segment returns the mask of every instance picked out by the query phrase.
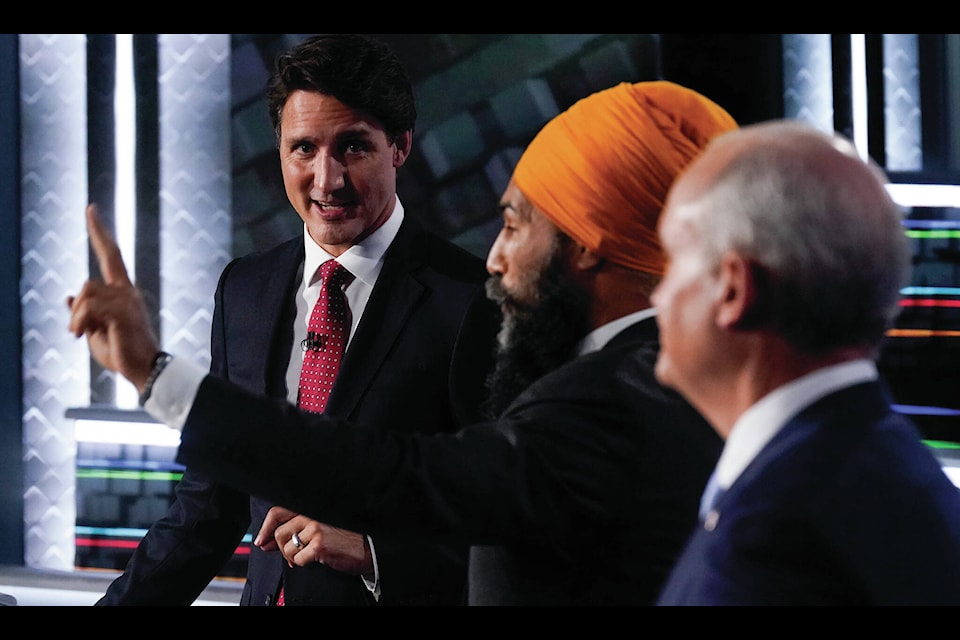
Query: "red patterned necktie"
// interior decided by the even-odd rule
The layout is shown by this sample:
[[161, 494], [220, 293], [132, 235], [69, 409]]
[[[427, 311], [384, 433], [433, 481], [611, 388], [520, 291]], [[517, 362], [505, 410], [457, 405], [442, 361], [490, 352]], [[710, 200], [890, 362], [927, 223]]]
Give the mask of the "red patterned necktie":
[[322, 284], [319, 298], [312, 312], [308, 326], [308, 333], [303, 345], [305, 351], [299, 386], [298, 406], [307, 411], [323, 412], [336, 377], [340, 362], [347, 342], [349, 321], [348, 311], [343, 289], [353, 276], [335, 260], [329, 260], [319, 268]]
[[[354, 276], [334, 260], [327, 260], [319, 269], [321, 280], [320, 296], [312, 311], [308, 326], [307, 338], [302, 342], [304, 356], [299, 385], [298, 406], [306, 411], [323, 412], [336, 377], [347, 340], [349, 322], [348, 311], [343, 288]], [[282, 587], [276, 605], [285, 606], [284, 591]]]

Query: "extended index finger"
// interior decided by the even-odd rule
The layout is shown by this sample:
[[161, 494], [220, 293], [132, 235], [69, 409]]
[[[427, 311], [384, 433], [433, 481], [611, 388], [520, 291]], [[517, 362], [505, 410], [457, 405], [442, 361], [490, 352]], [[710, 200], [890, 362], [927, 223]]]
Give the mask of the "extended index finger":
[[106, 284], [130, 284], [129, 277], [118, 246], [112, 236], [103, 226], [100, 221], [96, 205], [91, 204], [86, 208], [87, 227], [91, 245], [97, 258], [100, 270]]

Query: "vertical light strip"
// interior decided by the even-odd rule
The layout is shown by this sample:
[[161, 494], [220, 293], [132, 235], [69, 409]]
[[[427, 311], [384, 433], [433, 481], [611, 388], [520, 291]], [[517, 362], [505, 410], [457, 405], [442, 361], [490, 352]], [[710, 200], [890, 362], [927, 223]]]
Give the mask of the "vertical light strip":
[[[135, 263], [136, 214], [135, 188], [136, 184], [136, 124], [135, 120], [136, 106], [133, 55], [133, 34], [116, 34], [116, 74], [114, 97], [115, 123], [115, 151], [116, 167], [115, 190], [115, 226], [117, 242], [125, 261], [131, 279], [136, 282]], [[135, 408], [139, 404], [135, 387], [120, 376], [116, 376], [116, 406], [120, 408]]]
[[865, 34], [851, 34], [851, 88], [853, 131], [853, 140], [862, 157], [867, 158], [869, 154], [868, 141], [867, 83]]

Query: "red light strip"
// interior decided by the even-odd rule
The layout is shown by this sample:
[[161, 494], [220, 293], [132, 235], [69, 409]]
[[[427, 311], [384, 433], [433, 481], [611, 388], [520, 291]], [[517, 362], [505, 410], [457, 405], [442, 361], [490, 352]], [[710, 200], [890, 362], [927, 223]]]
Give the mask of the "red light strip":
[[[141, 540], [121, 540], [77, 537], [75, 540], [76, 545], [80, 547], [89, 547], [119, 549], [135, 549], [139, 544]], [[250, 555], [250, 545], [239, 545], [233, 553], [243, 555]]]
[[904, 307], [933, 307], [956, 308], [960, 308], [960, 300], [913, 299], [903, 299], [899, 302], [899, 306]]

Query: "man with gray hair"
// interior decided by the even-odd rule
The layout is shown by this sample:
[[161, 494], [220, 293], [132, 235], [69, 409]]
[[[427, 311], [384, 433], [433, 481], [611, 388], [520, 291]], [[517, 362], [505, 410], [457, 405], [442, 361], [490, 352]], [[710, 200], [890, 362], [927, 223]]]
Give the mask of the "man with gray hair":
[[670, 267], [652, 297], [662, 335], [655, 375], [686, 397], [726, 441], [703, 502], [701, 520], [658, 600], [661, 605], [960, 605], [960, 495], [908, 419], [895, 412], [874, 363], [880, 343], [897, 314], [900, 288], [907, 283], [911, 255], [898, 208], [887, 193], [882, 172], [875, 164], [863, 161], [846, 138], [824, 134], [798, 122], [784, 121], [755, 125], [718, 137], [673, 186], [660, 222], [660, 234]]

